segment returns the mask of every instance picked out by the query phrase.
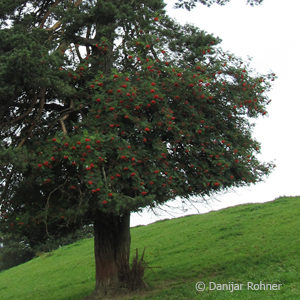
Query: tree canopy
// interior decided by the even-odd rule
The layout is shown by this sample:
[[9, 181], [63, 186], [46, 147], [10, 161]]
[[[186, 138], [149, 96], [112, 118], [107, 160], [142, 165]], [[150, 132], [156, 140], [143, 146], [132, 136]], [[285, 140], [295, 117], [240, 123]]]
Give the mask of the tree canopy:
[[[269, 100], [267, 93], [275, 74], [260, 75], [254, 72], [249, 65], [218, 47], [221, 40], [191, 25], [182, 26], [167, 16], [162, 0], [142, 1], [101, 0], [53, 1], [23, 1], [1, 1], [0, 64], [1, 163], [0, 168], [1, 188], [1, 230], [20, 232], [30, 237], [32, 241], [59, 235], [95, 221], [100, 216], [122, 216], [145, 207], [154, 207], [178, 196], [185, 200], [195, 196], [203, 197], [222, 190], [258, 182], [272, 170], [272, 165], [258, 160], [259, 144], [252, 136], [253, 120], [265, 114]], [[177, 5], [193, 5], [196, 1], [179, 1]], [[215, 2], [222, 4], [229, 1], [204, 1], [208, 5]]]
[[[179, 0], [175, 3], [175, 7], [180, 8], [184, 8], [190, 10], [195, 7], [197, 3], [200, 3], [209, 7], [214, 4], [223, 5], [224, 5], [230, 2], [232, 0]], [[252, 6], [258, 5], [262, 3], [264, 1], [262, 0], [247, 0], [246, 3], [251, 5]]]

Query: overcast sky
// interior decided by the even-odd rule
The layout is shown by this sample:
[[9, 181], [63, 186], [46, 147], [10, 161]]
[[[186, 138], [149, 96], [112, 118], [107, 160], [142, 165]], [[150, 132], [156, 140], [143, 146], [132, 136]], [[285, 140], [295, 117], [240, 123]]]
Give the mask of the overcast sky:
[[[197, 210], [192, 208], [184, 212], [179, 209], [175, 210], [166, 208], [172, 214], [157, 210], [158, 216], [146, 211], [140, 214], [133, 214], [131, 220], [131, 226], [150, 223], [160, 219], [176, 217], [188, 214], [202, 213], [230, 206], [252, 202], [264, 202], [273, 200], [281, 196], [293, 196], [300, 195], [300, 116], [300, 78], [299, 74], [300, 68], [299, 56], [300, 52], [300, 41], [299, 37], [300, 23], [299, 13], [300, 9], [300, 0], [264, 0], [262, 5], [254, 7], [245, 4], [247, 0], [233, 0], [225, 6], [214, 5], [209, 8], [199, 4], [192, 11], [173, 9], [174, 1], [169, 0], [167, 8], [168, 14], [182, 24], [190, 23], [222, 39], [221, 47], [246, 60], [248, 56], [252, 58], [252, 67], [262, 74], [272, 71], [278, 76], [269, 95], [272, 101], [268, 108], [268, 115], [256, 121], [255, 136], [262, 146], [262, 161], [273, 161], [277, 166], [270, 176], [263, 182], [249, 187], [237, 189], [229, 193], [217, 195], [211, 199], [209, 204], [196, 204]], [[178, 207], [180, 202], [169, 202], [171, 206]]]

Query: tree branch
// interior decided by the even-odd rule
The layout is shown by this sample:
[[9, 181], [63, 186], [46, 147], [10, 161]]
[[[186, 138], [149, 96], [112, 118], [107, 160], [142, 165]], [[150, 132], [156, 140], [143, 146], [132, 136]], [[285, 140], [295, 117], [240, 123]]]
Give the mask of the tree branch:
[[44, 224], [45, 222], [45, 226], [46, 232], [48, 237], [51, 237], [48, 231], [48, 221], [47, 223], [48, 216], [48, 212], [50, 204], [49, 205], [50, 199], [51, 197], [54, 192], [58, 190], [66, 184], [67, 180], [64, 180], [66, 181], [51, 191], [48, 196], [47, 199], [45, 207], [45, 212], [46, 214]]
[[[60, 120], [60, 122], [62, 129], [64, 135], [66, 136], [67, 134], [67, 130], [65, 125], [64, 122], [69, 116], [69, 113], [67, 113], [67, 114], [63, 116]], [[74, 103], [72, 99], [71, 98], [70, 105], [70, 106], [68, 110], [72, 111], [74, 108]]]
[[62, 0], [56, 0], [55, 2], [50, 8], [44, 16], [40, 24], [40, 28], [43, 28], [45, 23], [47, 19], [51, 13], [53, 8], [57, 6], [61, 1]]
[[[52, 27], [45, 29], [48, 31], [54, 31], [61, 26], [62, 22], [61, 20], [59, 21], [57, 21]], [[78, 7], [82, 2], [82, 0], [77, 0], [74, 5], [74, 7]], [[57, 5], [60, 1], [56, 4]], [[50, 11], [49, 15], [51, 13]], [[47, 18], [49, 16], [48, 14]]]
[[81, 45], [87, 46], [91, 46], [95, 45], [96, 41], [95, 39], [91, 39], [87, 37], [75, 36], [74, 37], [74, 42]]
[[23, 119], [31, 113], [34, 107], [37, 102], [38, 98], [37, 95], [35, 95], [34, 100], [30, 106], [28, 110], [21, 115], [17, 117], [9, 123], [12, 124], [10, 125], [14, 124]]

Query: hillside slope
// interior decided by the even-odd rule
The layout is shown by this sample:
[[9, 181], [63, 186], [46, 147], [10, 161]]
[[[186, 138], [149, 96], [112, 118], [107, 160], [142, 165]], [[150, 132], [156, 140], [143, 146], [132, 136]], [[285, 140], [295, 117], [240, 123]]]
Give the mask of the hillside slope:
[[[264, 204], [253, 204], [243, 205], [201, 215], [196, 215], [158, 222], [149, 225], [132, 228], [132, 250], [146, 248], [146, 259], [150, 267], [146, 272], [146, 278], [149, 288], [145, 291], [129, 295], [127, 299], [256, 299], [300, 299], [300, 197], [284, 197]], [[93, 239], [85, 239], [76, 243], [45, 254], [26, 263], [0, 273], [0, 299], [10, 300], [78, 300], [91, 293], [94, 285]], [[252, 290], [247, 286], [248, 282], [255, 284], [276, 284], [278, 290], [263, 290], [263, 285], [257, 290]], [[206, 291], [197, 292], [194, 285], [199, 281], [206, 283]], [[227, 288], [223, 285], [222, 290], [217, 290], [216, 284], [226, 284]], [[240, 287], [243, 283], [241, 290], [232, 291], [233, 287]]]

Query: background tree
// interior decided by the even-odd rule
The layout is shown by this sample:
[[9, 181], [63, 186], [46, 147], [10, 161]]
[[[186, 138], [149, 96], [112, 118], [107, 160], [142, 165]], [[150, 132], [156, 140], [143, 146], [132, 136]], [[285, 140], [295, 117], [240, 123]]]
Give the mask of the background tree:
[[94, 224], [96, 275], [96, 290], [106, 293], [111, 289], [131, 286], [129, 259], [130, 239], [130, 213], [146, 207], [154, 207], [178, 196], [184, 200], [194, 196], [203, 197], [228, 188], [258, 182], [270, 171], [273, 165], [258, 161], [259, 143], [252, 138], [252, 120], [266, 113], [267, 93], [274, 74], [258, 75], [239, 59], [217, 47], [220, 40], [190, 25], [181, 26], [167, 16], [161, 0], [110, 1], [90, 0], [56, 1], [32, 1], [2, 2], [0, 39], [1, 159], [1, 231], [24, 234], [33, 243], [38, 240], [58, 237], [85, 225]]
[[0, 272], [4, 270], [25, 262], [33, 258], [34, 256], [34, 251], [30, 248], [29, 244], [26, 239], [27, 238], [16, 239], [16, 237], [11, 235], [0, 235]]

